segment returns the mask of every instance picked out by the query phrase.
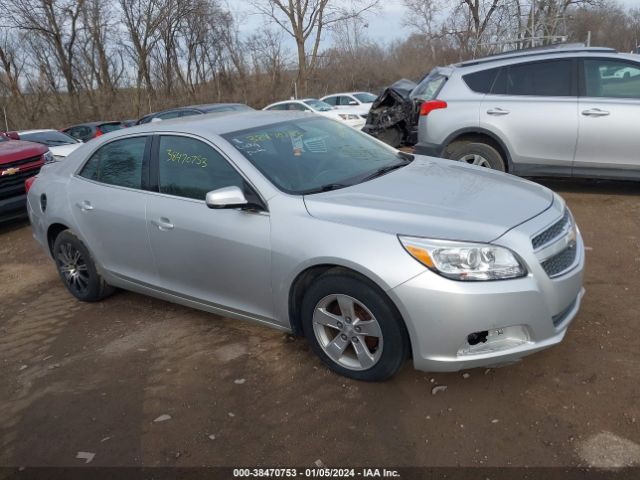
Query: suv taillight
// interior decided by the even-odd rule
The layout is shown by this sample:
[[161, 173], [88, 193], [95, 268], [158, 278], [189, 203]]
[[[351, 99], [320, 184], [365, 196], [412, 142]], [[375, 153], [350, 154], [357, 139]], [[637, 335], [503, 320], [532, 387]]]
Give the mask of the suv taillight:
[[438, 100], [428, 100], [421, 104], [420, 111], [420, 116], [426, 116], [434, 110], [447, 108], [448, 104], [444, 101]]
[[25, 189], [26, 193], [28, 193], [30, 189], [37, 177], [38, 176], [34, 176], [27, 178], [25, 181]]

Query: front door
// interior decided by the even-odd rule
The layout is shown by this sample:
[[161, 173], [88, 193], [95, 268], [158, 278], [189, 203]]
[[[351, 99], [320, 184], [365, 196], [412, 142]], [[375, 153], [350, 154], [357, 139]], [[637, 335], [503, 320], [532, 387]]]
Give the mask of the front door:
[[147, 226], [162, 288], [181, 296], [234, 311], [271, 319], [273, 315], [271, 279], [270, 218], [268, 213], [233, 209], [212, 210], [204, 202], [207, 191], [230, 186], [248, 188], [244, 179], [217, 150], [202, 140], [189, 136], [163, 135], [158, 137], [157, 157], [158, 193], [151, 195], [147, 207]]

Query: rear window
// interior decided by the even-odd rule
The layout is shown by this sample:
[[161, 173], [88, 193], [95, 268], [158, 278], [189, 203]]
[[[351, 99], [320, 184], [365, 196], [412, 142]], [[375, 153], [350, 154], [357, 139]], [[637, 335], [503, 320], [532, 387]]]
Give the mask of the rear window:
[[99, 126], [100, 130], [104, 133], [108, 133], [113, 131], [118, 130], [123, 128], [122, 124], [118, 123], [110, 123], [108, 124], [103, 124]]
[[440, 74], [435, 73], [429, 75], [419, 83], [417, 87], [411, 92], [411, 97], [424, 100], [426, 101], [434, 99], [448, 78]]
[[479, 93], [490, 93], [493, 85], [500, 68], [496, 68], [468, 74], [463, 76], [463, 79], [469, 88], [473, 91]]
[[502, 69], [495, 81], [491, 93], [521, 96], [546, 96], [553, 97], [573, 95], [574, 69], [573, 60], [556, 60], [526, 63], [510, 66]]

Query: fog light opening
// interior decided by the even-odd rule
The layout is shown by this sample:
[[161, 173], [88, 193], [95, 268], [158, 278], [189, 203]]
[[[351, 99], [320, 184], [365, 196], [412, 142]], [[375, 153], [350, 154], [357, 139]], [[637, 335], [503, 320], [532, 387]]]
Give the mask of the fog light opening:
[[467, 340], [468, 344], [472, 346], [481, 343], [486, 343], [487, 341], [488, 334], [489, 332], [485, 330], [486, 331], [481, 331], [472, 333], [468, 335]]
[[523, 325], [517, 325], [487, 330], [479, 331], [468, 334], [464, 343], [458, 350], [458, 356], [469, 355], [493, 354], [517, 348], [532, 343], [528, 328]]

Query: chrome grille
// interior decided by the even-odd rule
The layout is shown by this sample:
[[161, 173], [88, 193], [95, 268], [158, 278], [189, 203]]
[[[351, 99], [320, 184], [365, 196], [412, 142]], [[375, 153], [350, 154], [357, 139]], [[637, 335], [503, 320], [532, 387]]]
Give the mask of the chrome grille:
[[556, 255], [549, 258], [541, 263], [542, 267], [549, 276], [551, 278], [558, 276], [571, 268], [576, 259], [577, 251], [577, 246], [573, 244]]
[[565, 209], [563, 217], [559, 221], [552, 225], [542, 232], [532, 238], [532, 243], [534, 250], [536, 250], [544, 246], [563, 234], [571, 220], [569, 210]]

